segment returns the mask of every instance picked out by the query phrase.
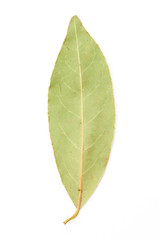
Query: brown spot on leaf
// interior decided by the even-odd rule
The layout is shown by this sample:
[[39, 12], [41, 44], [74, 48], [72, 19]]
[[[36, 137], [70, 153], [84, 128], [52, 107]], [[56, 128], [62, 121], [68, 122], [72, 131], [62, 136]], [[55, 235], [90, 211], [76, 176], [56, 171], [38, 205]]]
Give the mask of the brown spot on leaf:
[[67, 44], [65, 43], [62, 44], [69, 50], [69, 48]]
[[106, 161], [105, 166], [106, 168], [110, 155], [110, 153]]

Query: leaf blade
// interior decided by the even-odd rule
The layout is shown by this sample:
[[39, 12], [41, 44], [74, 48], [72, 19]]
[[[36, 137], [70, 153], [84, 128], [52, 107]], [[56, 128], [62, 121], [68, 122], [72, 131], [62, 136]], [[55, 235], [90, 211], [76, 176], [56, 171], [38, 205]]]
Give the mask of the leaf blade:
[[63, 183], [74, 204], [77, 208], [76, 212], [71, 218], [75, 217], [78, 213], [80, 208], [84, 205], [93, 192], [104, 172], [107, 160], [109, 157], [114, 130], [115, 114], [112, 84], [109, 70], [104, 57], [101, 51], [96, 43], [86, 31], [82, 25], [78, 17], [74, 16], [71, 20], [69, 25], [68, 32], [55, 65], [54, 71], [51, 78], [51, 82], [49, 90], [48, 102], [49, 124], [51, 138], [53, 145], [56, 161], [60, 174]]

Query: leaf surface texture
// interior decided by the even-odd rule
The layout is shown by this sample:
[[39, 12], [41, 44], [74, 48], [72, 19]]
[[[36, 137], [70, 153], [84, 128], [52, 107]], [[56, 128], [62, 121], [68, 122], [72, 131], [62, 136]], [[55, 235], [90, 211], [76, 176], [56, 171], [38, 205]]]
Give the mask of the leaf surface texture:
[[99, 47], [85, 29], [77, 16], [74, 16], [71, 20], [68, 29], [67, 34], [57, 59], [51, 78], [48, 99], [48, 109], [49, 125], [51, 140], [53, 145], [54, 153], [58, 169], [63, 183], [69, 195], [77, 209], [76, 216], [79, 210], [86, 202], [92, 194], [100, 180], [106, 167], [109, 157], [114, 132], [115, 116], [115, 111], [112, 84], [109, 69], [105, 59]]

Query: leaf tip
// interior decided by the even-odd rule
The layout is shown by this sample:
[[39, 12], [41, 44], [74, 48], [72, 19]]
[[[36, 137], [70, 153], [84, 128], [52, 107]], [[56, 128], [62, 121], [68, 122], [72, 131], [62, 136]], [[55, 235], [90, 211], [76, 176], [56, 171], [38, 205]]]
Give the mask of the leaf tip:
[[75, 21], [76, 20], [81, 22], [78, 16], [76, 15], [74, 15], [71, 19], [71, 21]]

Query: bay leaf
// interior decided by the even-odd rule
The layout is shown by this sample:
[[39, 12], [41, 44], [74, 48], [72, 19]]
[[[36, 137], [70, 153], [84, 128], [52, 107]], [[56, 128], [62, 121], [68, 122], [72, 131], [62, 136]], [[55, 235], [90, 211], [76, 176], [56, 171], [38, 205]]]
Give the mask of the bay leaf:
[[73, 216], [66, 220], [65, 223], [76, 217], [80, 209], [86, 202], [93, 193], [101, 178], [105, 170], [109, 157], [114, 132], [115, 118], [115, 114], [114, 99], [112, 85], [110, 74], [105, 58], [97, 44], [85, 29], [77, 16], [73, 16], [71, 20], [68, 29], [67, 34], [57, 59], [51, 78], [48, 97], [48, 113], [50, 134], [57, 166], [60, 174], [61, 179], [69, 195], [77, 209]]

